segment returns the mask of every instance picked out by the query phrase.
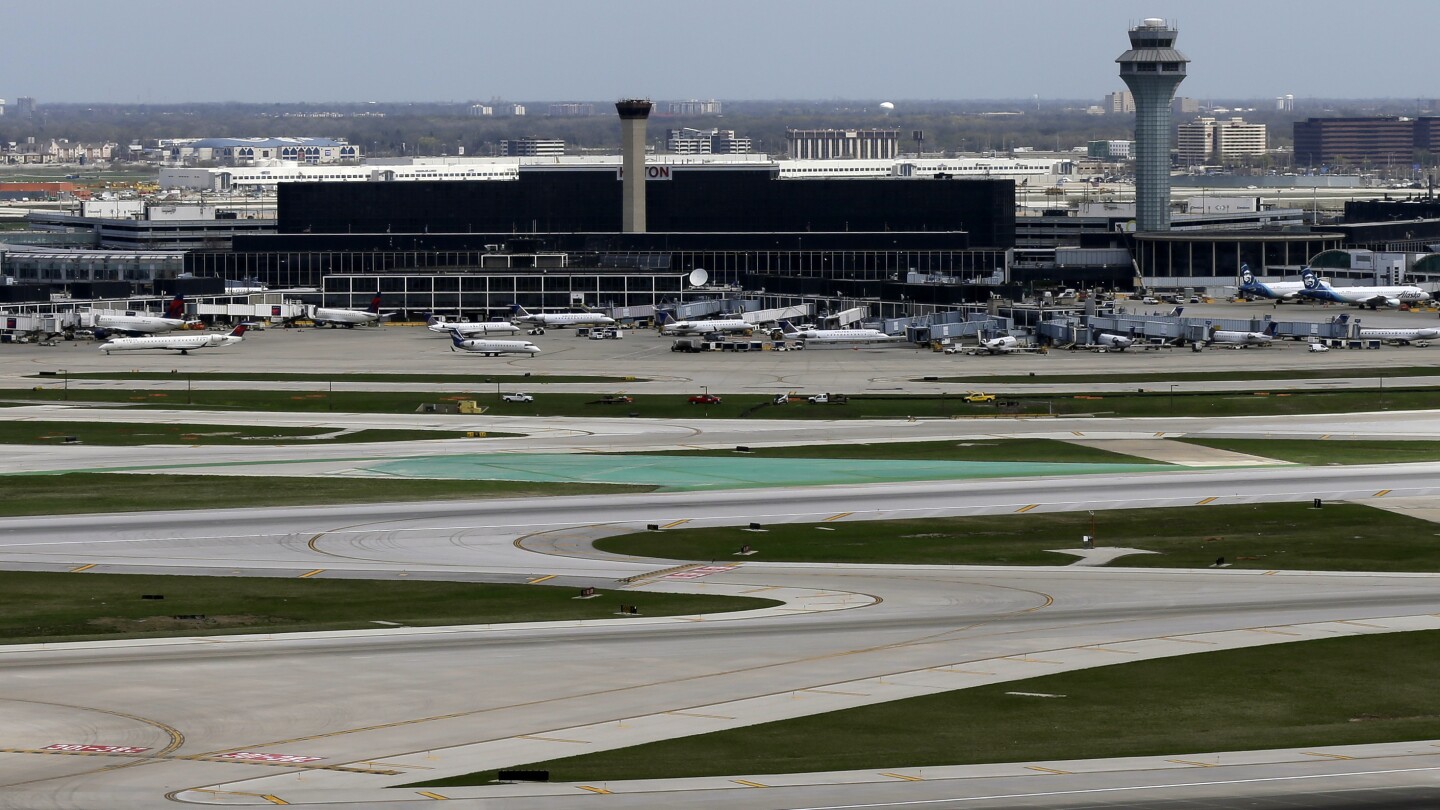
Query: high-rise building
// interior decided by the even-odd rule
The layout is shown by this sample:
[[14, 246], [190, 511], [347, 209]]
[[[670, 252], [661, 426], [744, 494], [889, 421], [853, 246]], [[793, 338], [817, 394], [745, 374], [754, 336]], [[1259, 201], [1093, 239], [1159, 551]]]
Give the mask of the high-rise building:
[[671, 101], [666, 103], [666, 112], [671, 115], [692, 116], [717, 116], [722, 114], [722, 103], [712, 99], [703, 101], [694, 99], [682, 101]]
[[1133, 142], [1126, 140], [1098, 140], [1087, 142], [1087, 157], [1103, 160], [1126, 160], [1132, 156]]
[[1296, 164], [1301, 166], [1335, 163], [1356, 163], [1371, 161], [1411, 160], [1416, 147], [1417, 122], [1412, 119], [1390, 116], [1345, 118], [1312, 118], [1294, 123], [1294, 147]]
[[15, 103], [14, 113], [17, 118], [26, 119], [31, 119], [35, 116], [36, 103], [34, 97], [18, 97]]
[[898, 156], [899, 129], [823, 129], [819, 130], [786, 130], [789, 156], [793, 159], [835, 159], [846, 158], [869, 159], [892, 159]]
[[1171, 128], [1170, 105], [1176, 88], [1185, 77], [1188, 59], [1173, 47], [1179, 31], [1161, 19], [1151, 18], [1129, 30], [1130, 49], [1117, 58], [1121, 77], [1134, 96], [1136, 108], [1135, 142], [1136, 146], [1136, 231], [1164, 231], [1169, 229], [1169, 187]]
[[1117, 114], [1135, 113], [1134, 97], [1130, 91], [1118, 91], [1107, 94], [1105, 98], [1104, 108], [1108, 113]]
[[746, 154], [752, 151], [751, 139], [737, 137], [733, 130], [714, 129], [707, 131], [690, 128], [666, 130], [666, 151], [675, 154]]
[[1294, 110], [1294, 94], [1287, 94], [1283, 96], [1276, 97], [1275, 102], [1275, 111], [1290, 112]]
[[548, 108], [550, 117], [578, 117], [593, 116], [595, 112], [594, 103], [551, 103]]

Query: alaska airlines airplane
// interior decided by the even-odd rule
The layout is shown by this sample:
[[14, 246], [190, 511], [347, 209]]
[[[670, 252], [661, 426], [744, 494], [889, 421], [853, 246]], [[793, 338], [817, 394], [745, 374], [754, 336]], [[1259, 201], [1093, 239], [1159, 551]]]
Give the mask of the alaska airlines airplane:
[[779, 322], [779, 331], [784, 338], [818, 342], [844, 341], [849, 342], [882, 342], [900, 340], [900, 337], [892, 336], [878, 330], [865, 328], [857, 329], [809, 329], [797, 330], [789, 321], [783, 320]]
[[524, 323], [539, 327], [604, 326], [612, 326], [616, 324], [615, 319], [599, 313], [586, 312], [544, 313], [531, 314], [518, 304], [511, 306], [512, 320], [517, 323]]
[[114, 338], [98, 348], [107, 355], [116, 351], [155, 350], [172, 350], [186, 356], [192, 350], [226, 347], [243, 341], [243, 336], [247, 328], [243, 323], [226, 335], [210, 334], [163, 335], [157, 336]]
[[504, 354], [512, 354], [523, 353], [533, 356], [541, 351], [534, 343], [528, 341], [512, 340], [467, 339], [456, 330], [452, 335], [452, 351], [460, 350], [476, 353], [482, 356], [498, 356]]
[[1253, 346], [1257, 345], [1262, 346], [1269, 345], [1273, 340], [1278, 328], [1278, 323], [1272, 321], [1263, 332], [1222, 330], [1215, 326], [1211, 327], [1205, 345], [1221, 344], [1238, 347]]
[[1242, 293], [1281, 301], [1294, 300], [1301, 296], [1305, 286], [1303, 282], [1280, 282], [1262, 283], [1257, 280], [1248, 268], [1248, 264], [1242, 264], [1238, 290]]
[[668, 335], [695, 335], [717, 333], [733, 333], [750, 334], [759, 328], [756, 324], [742, 319], [717, 319], [686, 321], [677, 321], [667, 312], [661, 311], [656, 315], [661, 325], [661, 333]]
[[98, 314], [94, 316], [92, 324], [97, 338], [106, 339], [111, 331], [133, 336], [161, 334], [185, 327], [189, 322], [184, 319], [184, 296], [178, 294], [166, 305], [166, 313], [163, 317], [127, 312], [121, 315]]
[[1340, 303], [1345, 303], [1375, 309], [1379, 306], [1397, 307], [1404, 303], [1419, 303], [1431, 299], [1430, 294], [1420, 288], [1412, 286], [1393, 286], [1333, 287], [1319, 278], [1308, 268], [1302, 271], [1304, 289], [1300, 295], [1309, 298]]
[[453, 332], [458, 331], [466, 338], [503, 334], [517, 334], [521, 331], [520, 327], [506, 321], [473, 322], [465, 321], [449, 321], [443, 316], [432, 315], [427, 321], [427, 330], [448, 336]]
[[377, 324], [390, 315], [379, 313], [382, 297], [376, 294], [372, 299], [368, 307], [362, 310], [354, 309], [312, 307], [310, 318], [317, 328], [328, 323], [331, 327], [340, 326], [350, 328], [362, 324]]

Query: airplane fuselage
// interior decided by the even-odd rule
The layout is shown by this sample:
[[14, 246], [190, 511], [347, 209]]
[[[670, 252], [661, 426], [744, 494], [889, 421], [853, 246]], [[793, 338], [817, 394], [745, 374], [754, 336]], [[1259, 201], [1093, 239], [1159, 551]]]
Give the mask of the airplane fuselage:
[[117, 338], [99, 346], [100, 351], [108, 355], [117, 351], [162, 350], [176, 351], [185, 354], [193, 350], [225, 347], [241, 342], [246, 328], [242, 326], [225, 335], [216, 334], [165, 335], [144, 337]]
[[508, 322], [456, 322], [436, 321], [426, 327], [430, 331], [449, 336], [453, 331], [458, 331], [466, 338], [481, 336], [511, 334], [517, 334], [521, 331], [520, 327]]

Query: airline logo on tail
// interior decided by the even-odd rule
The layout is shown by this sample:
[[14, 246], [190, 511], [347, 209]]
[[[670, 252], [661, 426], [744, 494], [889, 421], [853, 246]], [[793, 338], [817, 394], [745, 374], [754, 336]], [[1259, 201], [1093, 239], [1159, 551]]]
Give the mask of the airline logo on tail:
[[1255, 278], [1248, 267], [1248, 264], [1242, 264], [1240, 277], [1242, 288], [1252, 288], [1256, 286]]
[[457, 348], [464, 348], [464, 337], [458, 329], [451, 329], [452, 345], [452, 352]]
[[184, 298], [183, 294], [176, 294], [174, 298], [168, 303], [165, 317], [177, 320], [184, 320]]
[[373, 297], [366, 311], [373, 314], [378, 314], [382, 301], [382, 297], [378, 294]]
[[1304, 286], [1307, 290], [1321, 290], [1325, 288], [1322, 282], [1316, 277], [1312, 271], [1307, 268], [1302, 273], [1302, 279]]

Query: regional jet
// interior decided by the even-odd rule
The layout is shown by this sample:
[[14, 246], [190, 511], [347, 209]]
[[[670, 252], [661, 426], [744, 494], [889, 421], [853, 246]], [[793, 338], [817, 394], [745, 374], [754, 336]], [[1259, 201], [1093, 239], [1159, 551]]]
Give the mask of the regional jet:
[[[1440, 328], [1362, 328], [1358, 330], [1356, 337], [1360, 339], [1376, 339], [1401, 345], [1408, 345], [1414, 342], [1425, 342], [1440, 338]], [[1342, 314], [1336, 320], [1337, 325], [1348, 323], [1349, 314]]]
[[457, 330], [451, 333], [452, 339], [451, 352], [461, 350], [491, 357], [499, 356], [503, 354], [517, 354], [521, 353], [533, 356], [541, 351], [535, 344], [529, 341], [513, 340], [496, 340], [479, 338], [467, 339]]
[[236, 327], [228, 334], [193, 334], [177, 335], [169, 334], [156, 336], [115, 338], [98, 348], [107, 355], [116, 351], [155, 350], [171, 350], [187, 356], [191, 350], [226, 347], [242, 342], [247, 327], [243, 324]]
[[1239, 348], [1251, 346], [1265, 346], [1271, 343], [1278, 329], [1278, 323], [1272, 321], [1263, 332], [1222, 330], [1215, 326], [1211, 326], [1205, 345], [1221, 344]]
[[884, 342], [901, 340], [902, 338], [889, 335], [879, 330], [866, 328], [854, 329], [797, 329], [789, 321], [783, 320], [779, 323], [778, 334], [787, 339], [794, 339], [809, 342]]
[[517, 334], [521, 331], [519, 327], [507, 321], [470, 322], [466, 321], [447, 321], [444, 316], [432, 315], [427, 322], [427, 330], [448, 336], [453, 332], [458, 331], [466, 338], [505, 334]]
[[742, 319], [717, 319], [686, 321], [676, 321], [668, 312], [660, 311], [657, 316], [661, 326], [661, 333], [668, 335], [694, 335], [720, 333], [736, 333], [750, 335], [758, 328], [756, 324]]
[[382, 297], [376, 294], [372, 299], [368, 307], [364, 309], [354, 309], [311, 307], [310, 320], [318, 327], [328, 324], [332, 327], [341, 326], [352, 328], [358, 325], [377, 324], [390, 315], [379, 313]]
[[164, 317], [141, 314], [131, 311], [120, 315], [98, 314], [93, 317], [93, 326], [96, 338], [105, 339], [111, 331], [133, 336], [161, 334], [185, 327], [191, 322], [184, 318], [184, 296], [178, 294], [166, 305], [166, 313]]
[[522, 305], [514, 304], [511, 308], [511, 320], [517, 323], [527, 323], [539, 329], [550, 327], [612, 326], [617, 323], [613, 318], [599, 313], [585, 311], [557, 313], [529, 313]]

